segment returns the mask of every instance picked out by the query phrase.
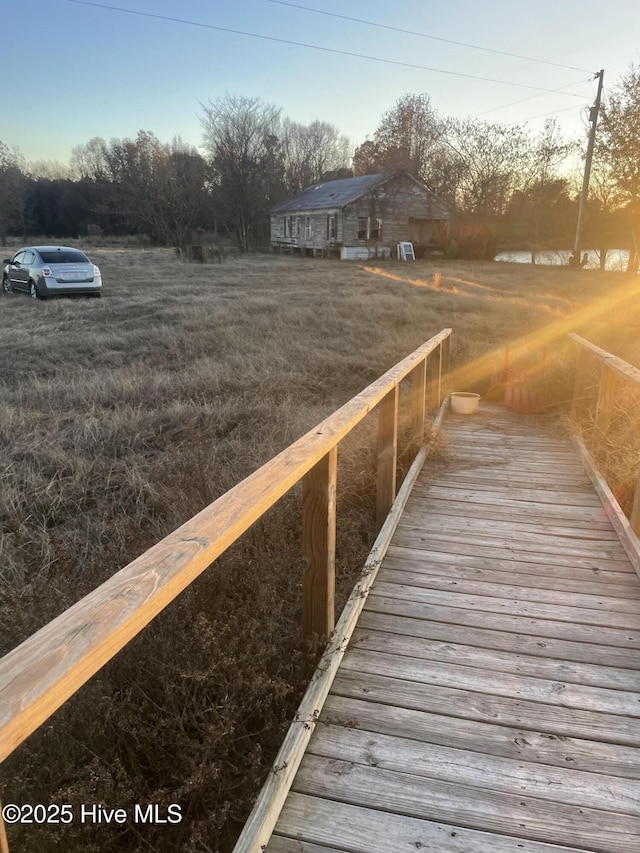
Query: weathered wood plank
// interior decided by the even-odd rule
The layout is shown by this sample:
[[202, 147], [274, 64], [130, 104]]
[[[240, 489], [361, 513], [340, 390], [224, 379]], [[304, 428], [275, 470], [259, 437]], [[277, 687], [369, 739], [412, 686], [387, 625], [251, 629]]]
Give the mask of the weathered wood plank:
[[357, 629], [352, 638], [351, 648], [407, 657], [417, 658], [421, 661], [432, 661], [457, 665], [463, 662], [467, 666], [498, 672], [550, 680], [557, 682], [625, 691], [635, 694], [640, 686], [640, 665], [634, 669], [598, 665], [590, 662], [578, 662], [538, 655], [530, 647], [527, 653], [522, 652], [517, 646], [511, 651], [481, 647], [472, 644], [465, 633], [458, 642], [447, 641], [372, 630], [363, 627]]
[[535, 763], [636, 780], [640, 779], [640, 749], [592, 740], [555, 735], [547, 732], [514, 727], [402, 707], [371, 701], [367, 701], [335, 695], [329, 695], [319, 720], [348, 728], [396, 736], [400, 732], [404, 738], [480, 753]]
[[594, 664], [604, 668], [617, 667], [636, 672], [636, 685], [640, 679], [637, 673], [640, 669], [640, 655], [637, 649], [628, 649], [584, 641], [578, 642], [546, 636], [524, 634], [489, 628], [478, 628], [443, 622], [375, 611], [369, 608], [362, 613], [358, 625], [364, 631], [380, 631], [446, 642], [462, 642], [480, 648], [504, 651], [514, 651], [522, 654], [568, 662]]
[[633, 577], [633, 569], [626, 556], [611, 558], [598, 553], [587, 556], [578, 556], [574, 554], [534, 552], [497, 543], [481, 544], [477, 541], [469, 542], [465, 539], [453, 540], [451, 536], [441, 537], [431, 536], [428, 543], [419, 543], [418, 548], [410, 541], [403, 545], [395, 539], [393, 547], [414, 553], [421, 550], [425, 555], [437, 554], [450, 555], [454, 558], [465, 557], [502, 560], [526, 565], [532, 563], [538, 565], [544, 561], [560, 567], [580, 568], [600, 572], [611, 570], [619, 573], [624, 572]]
[[[352, 648], [342, 660], [342, 670], [382, 675], [419, 683], [472, 691], [498, 697], [521, 699], [566, 709], [586, 710], [635, 718], [640, 718], [640, 703], [636, 692], [594, 687], [546, 678], [500, 673], [493, 669], [414, 658], [395, 654]], [[532, 722], [535, 727], [535, 715]]]
[[396, 736], [320, 723], [309, 743], [308, 754], [332, 760], [341, 760], [353, 764], [393, 771], [445, 782], [451, 782], [484, 790], [540, 799], [556, 804], [565, 804], [636, 816], [640, 815], [640, 782], [592, 772], [587, 773], [571, 768], [550, 766], [524, 760], [483, 754], [476, 751], [438, 745]]
[[[455, 486], [470, 484], [489, 488], [489, 490], [499, 493], [505, 487], [522, 485], [524, 479], [528, 486], [535, 484], [544, 487], [549, 485], [549, 473], [529, 470], [525, 471], [513, 469], [509, 466], [489, 467], [481, 466], [465, 467], [461, 465], [446, 472], [441, 472], [432, 478], [431, 482], [443, 486]], [[553, 483], [557, 487], [566, 486], [574, 490], [590, 490], [591, 484], [583, 471], [579, 470], [566, 474], [555, 469]]]
[[[519, 502], [562, 503], [567, 505], [597, 507], [601, 506], [596, 496], [583, 490], [555, 490], [529, 489], [524, 487], [508, 486], [503, 492], [503, 500], [514, 500]], [[418, 483], [416, 487], [416, 495], [424, 495], [428, 497], [450, 499], [454, 498], [460, 501], [482, 500], [486, 495], [480, 487], [472, 489], [458, 488], [450, 488], [444, 489], [437, 485]]]
[[264, 850], [268, 853], [351, 853], [343, 848], [338, 848], [334, 846], [330, 847], [305, 841], [298, 837], [294, 838], [288, 838], [274, 834]]
[[[435, 559], [429, 552], [419, 551], [412, 559], [387, 554], [385, 570], [411, 571], [435, 576], [452, 582], [460, 579], [484, 581], [490, 583], [561, 591], [586, 595], [603, 595], [615, 598], [640, 599], [640, 585], [633, 573], [609, 573], [603, 578], [603, 573], [580, 569], [565, 569], [554, 567], [544, 573], [545, 566], [535, 566], [507, 561], [503, 561], [497, 566], [490, 561], [470, 558], [470, 562], [446, 560], [446, 555], [434, 555], [442, 559]], [[572, 601], [570, 595], [567, 600]]]
[[580, 622], [587, 625], [637, 630], [639, 621], [636, 613], [614, 612], [593, 608], [565, 606], [535, 602], [525, 602], [518, 599], [498, 598], [494, 596], [466, 594], [421, 588], [404, 584], [392, 584], [378, 581], [376, 588], [377, 594], [422, 604], [439, 604], [460, 609], [481, 610], [490, 613], [505, 613], [519, 616], [546, 619], [571, 623]]
[[[452, 501], [425, 501], [423, 505], [423, 515], [427, 515], [435, 520], [443, 519], [443, 524], [453, 524], [457, 520], [466, 520], [481, 519], [512, 522], [528, 525], [539, 525], [549, 523], [558, 524], [575, 529], [611, 530], [611, 524], [601, 511], [597, 509], [593, 512], [576, 512], [574, 508], [548, 504], [542, 509], [538, 506], [505, 506], [501, 504], [492, 504], [489, 500], [483, 504], [463, 505]], [[421, 511], [416, 502], [406, 511], [411, 514]]]
[[[504, 554], [517, 554], [521, 552], [564, 556], [590, 559], [597, 559], [608, 562], [615, 560], [623, 564], [627, 562], [624, 549], [617, 543], [612, 540], [606, 543], [578, 541], [562, 537], [520, 533], [517, 537], [493, 534], [489, 531], [485, 535], [475, 532], [463, 536], [465, 547], [475, 546], [497, 548]], [[434, 531], [424, 532], [417, 526], [409, 529], [406, 525], [397, 535], [396, 544], [407, 547], [428, 550], [434, 544], [445, 544], [451, 542], [451, 534]]]
[[477, 546], [469, 548], [463, 543], [455, 543], [450, 540], [444, 542], [434, 543], [433, 547], [416, 549], [395, 544], [390, 545], [389, 553], [393, 558], [407, 556], [408, 561], [420, 561], [478, 567], [498, 571], [502, 570], [559, 577], [571, 577], [599, 579], [608, 582], [636, 584], [635, 575], [628, 560], [603, 561], [578, 558], [552, 557], [521, 552], [504, 554], [501, 550]]
[[432, 779], [423, 779], [414, 775], [307, 755], [294, 783], [294, 789], [298, 792], [440, 822], [453, 822], [485, 831], [502, 833], [544, 842], [580, 846], [586, 850], [603, 849], [610, 853], [636, 853], [640, 845], [640, 820], [635, 816], [540, 800], [526, 795], [515, 795]]
[[576, 642], [587, 642], [620, 648], [640, 650], [640, 630], [635, 629], [607, 627], [554, 619], [548, 614], [543, 617], [522, 617], [509, 612], [500, 613], [427, 602], [417, 601], [383, 595], [375, 588], [368, 598], [368, 610], [427, 620], [460, 626], [461, 630], [466, 626], [507, 631], [526, 636], [533, 635], [570, 640]]
[[525, 698], [492, 694], [457, 687], [407, 680], [395, 675], [386, 675], [341, 668], [334, 681], [332, 695], [377, 702], [402, 708], [435, 713], [440, 715], [542, 732], [560, 737], [571, 737], [622, 745], [635, 748], [640, 747], [640, 727], [636, 719], [615, 713], [564, 707], [560, 704], [550, 704]]
[[546, 503], [540, 503], [536, 501], [521, 501], [508, 498], [501, 492], [485, 490], [476, 490], [472, 493], [468, 492], [463, 502], [459, 500], [457, 492], [443, 489], [443, 495], [436, 498], [426, 498], [422, 496], [426, 508], [436, 510], [441, 506], [443, 515], [449, 515], [454, 512], [456, 506], [460, 507], [463, 516], [476, 508], [501, 512], [528, 512], [530, 517], [536, 516], [562, 518], [592, 519], [602, 521], [603, 515], [602, 503], [597, 502], [587, 506], [574, 506], [550, 501]]
[[559, 537], [584, 541], [612, 542], [619, 544], [617, 535], [610, 525], [597, 527], [586, 523], [581, 526], [574, 526], [557, 523], [537, 523], [532, 520], [528, 522], [521, 519], [501, 519], [493, 517], [482, 517], [477, 513], [475, 517], [435, 515], [429, 515], [427, 510], [420, 512], [417, 507], [412, 506], [405, 511], [403, 528], [418, 528], [426, 533], [432, 532], [441, 533], [449, 530], [464, 537], [469, 532], [483, 535], [492, 534], [499, 536], [512, 535], [514, 539], [529, 534], [547, 537]]
[[617, 597], [608, 595], [603, 590], [586, 594], [574, 591], [570, 594], [560, 590], [547, 589], [537, 585], [511, 585], [504, 581], [491, 582], [457, 577], [448, 578], [422, 572], [385, 566], [379, 575], [378, 582], [473, 595], [484, 596], [514, 600], [547, 603], [552, 605], [566, 607], [596, 608], [616, 613], [630, 613], [636, 615], [636, 626], [640, 629], [640, 602], [637, 598]]
[[[338, 851], [346, 848], [350, 853], [401, 853], [405, 851], [421, 850], [444, 853], [516, 853], [575, 853], [575, 848], [536, 842], [514, 837], [509, 834], [497, 834], [469, 829], [454, 822], [442, 823], [367, 808], [292, 792], [284, 808], [278, 827], [279, 834], [291, 836], [283, 847], [281, 837], [274, 838], [267, 848], [267, 853], [317, 853], [317, 848], [304, 846], [311, 841]], [[292, 848], [291, 843], [301, 845]]]

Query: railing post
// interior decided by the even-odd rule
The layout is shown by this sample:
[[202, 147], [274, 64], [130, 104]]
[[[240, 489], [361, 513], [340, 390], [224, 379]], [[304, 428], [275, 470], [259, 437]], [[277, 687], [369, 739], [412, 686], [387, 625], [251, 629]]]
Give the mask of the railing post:
[[334, 626], [336, 515], [337, 447], [333, 447], [303, 478], [303, 555], [306, 565], [303, 574], [303, 636], [308, 637], [314, 635], [329, 636]]
[[639, 472], [636, 482], [633, 505], [630, 517], [630, 524], [635, 534], [640, 538], [640, 474]]
[[415, 452], [417, 452], [424, 442], [424, 428], [426, 404], [426, 359], [425, 357], [412, 372], [411, 407], [411, 427], [412, 437], [416, 445]]
[[580, 419], [584, 413], [585, 405], [587, 374], [587, 370], [589, 355], [586, 350], [580, 347], [577, 357], [576, 373], [573, 392], [571, 414], [572, 418], [576, 419]]
[[615, 393], [616, 378], [614, 373], [604, 362], [601, 369], [600, 381], [595, 419], [596, 428], [602, 433], [606, 432], [610, 424], [612, 418]]
[[377, 509], [376, 516], [377, 528], [380, 529], [394, 502], [396, 489], [398, 411], [398, 387], [396, 384], [378, 404], [377, 481]]
[[429, 356], [429, 409], [438, 409], [442, 400], [442, 371], [443, 355], [441, 345], [437, 350]]
[[2, 817], [1, 809], [2, 805], [0, 801], [0, 853], [9, 853], [8, 841], [5, 828], [4, 821]]
[[442, 342], [440, 345], [441, 355], [441, 376], [445, 375], [449, 372], [450, 364], [451, 335], [448, 335]]

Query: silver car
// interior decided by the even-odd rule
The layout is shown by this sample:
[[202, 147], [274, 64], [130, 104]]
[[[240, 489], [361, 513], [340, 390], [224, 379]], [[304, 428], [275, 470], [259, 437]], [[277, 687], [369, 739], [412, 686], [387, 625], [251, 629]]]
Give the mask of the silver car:
[[78, 294], [101, 297], [102, 283], [100, 270], [85, 254], [77, 249], [61, 246], [33, 246], [21, 248], [11, 259], [4, 259], [3, 284], [4, 292], [26, 291], [35, 299], [43, 299], [49, 296]]

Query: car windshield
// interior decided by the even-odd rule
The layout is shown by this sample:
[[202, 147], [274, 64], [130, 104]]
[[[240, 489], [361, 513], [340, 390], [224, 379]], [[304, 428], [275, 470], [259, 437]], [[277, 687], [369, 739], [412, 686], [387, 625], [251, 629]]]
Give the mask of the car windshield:
[[67, 249], [65, 250], [61, 250], [41, 251], [40, 254], [43, 262], [49, 264], [74, 263], [88, 263], [89, 261], [87, 257], [81, 252], [76, 250]]

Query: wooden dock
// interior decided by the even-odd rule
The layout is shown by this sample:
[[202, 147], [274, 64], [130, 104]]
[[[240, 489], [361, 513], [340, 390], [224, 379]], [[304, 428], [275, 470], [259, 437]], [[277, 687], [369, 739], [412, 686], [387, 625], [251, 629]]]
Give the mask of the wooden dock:
[[638, 853], [640, 840], [640, 581], [571, 443], [555, 422], [540, 416], [522, 416], [498, 407], [483, 406], [475, 417], [447, 416], [444, 425], [446, 458], [439, 468], [424, 470], [417, 481], [372, 588], [269, 843], [268, 853], [389, 853], [421, 850], [442, 853], [548, 853], [571, 850], [604, 853]]

